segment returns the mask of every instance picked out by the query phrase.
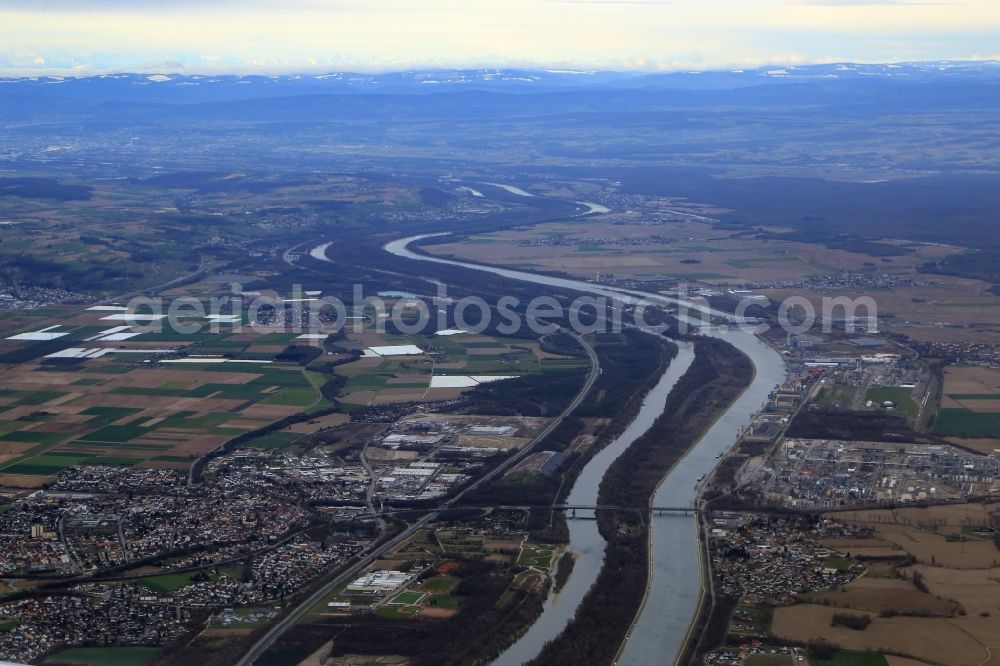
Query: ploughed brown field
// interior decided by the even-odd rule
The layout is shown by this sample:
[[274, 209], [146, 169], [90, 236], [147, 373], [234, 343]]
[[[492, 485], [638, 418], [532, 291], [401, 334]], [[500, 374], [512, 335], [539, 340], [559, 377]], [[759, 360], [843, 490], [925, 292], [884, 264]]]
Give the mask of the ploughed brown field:
[[[823, 544], [850, 554], [866, 567], [866, 574], [839, 589], [804, 596], [803, 603], [775, 609], [772, 632], [780, 638], [805, 642], [822, 638], [850, 650], [888, 651], [947, 666], [986, 666], [1000, 663], [1000, 588], [1000, 554], [990, 534], [980, 528], [990, 524], [1000, 509], [1000, 504], [970, 504], [887, 510], [838, 512], [830, 515], [840, 521], [867, 526], [876, 531], [872, 539], [829, 539]], [[872, 622], [863, 630], [831, 625], [834, 614], [868, 615]]]
[[871, 623], [863, 632], [840, 626], [830, 626], [834, 614], [846, 612], [841, 608], [813, 604], [800, 604], [775, 609], [772, 632], [780, 638], [805, 642], [821, 637], [845, 649], [854, 650], [890, 651], [949, 666], [988, 666], [1000, 663], [1000, 654], [994, 655], [986, 648], [1000, 644], [996, 639], [1000, 636], [1000, 618], [986, 618], [974, 617], [948, 618], [899, 617], [885, 618], [873, 616]]
[[[838, 274], [843, 271], [876, 271], [914, 280], [920, 284], [889, 289], [832, 291], [780, 286], [759, 290], [776, 302], [793, 295], [807, 297], [819, 307], [822, 297], [874, 297], [880, 313], [893, 316], [887, 328], [922, 341], [1000, 342], [1000, 296], [988, 292], [990, 285], [982, 281], [918, 273], [918, 265], [956, 253], [956, 248], [927, 245], [910, 245], [906, 255], [884, 258], [807, 243], [740, 237], [705, 222], [690, 220], [658, 225], [613, 224], [600, 216], [480, 235], [466, 241], [428, 246], [430, 252], [482, 263], [502, 264], [529, 270], [559, 271], [585, 280], [612, 273], [617, 279], [650, 276], [672, 276], [682, 281], [734, 286], [749, 282], [774, 283], [800, 281], [810, 276]], [[943, 322], [965, 326], [976, 324], [974, 328], [938, 327]]]

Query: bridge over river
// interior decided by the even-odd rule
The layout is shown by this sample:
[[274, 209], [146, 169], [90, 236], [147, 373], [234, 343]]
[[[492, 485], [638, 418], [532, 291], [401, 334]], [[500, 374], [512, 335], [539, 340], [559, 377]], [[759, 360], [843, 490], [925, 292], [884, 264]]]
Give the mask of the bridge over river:
[[[435, 509], [442, 512], [486, 510], [501, 510], [518, 511], [547, 510], [569, 512], [571, 518], [575, 516], [577, 511], [593, 512], [598, 511], [627, 511], [648, 513], [654, 515], [674, 514], [683, 515], [694, 515], [703, 512], [700, 508], [692, 506], [662, 506], [632, 507], [604, 504], [549, 504], [535, 505], [452, 505]], [[416, 512], [426, 513], [429, 509], [428, 508], [392, 508], [373, 513], [360, 514], [359, 517], [377, 515], [385, 516]]]

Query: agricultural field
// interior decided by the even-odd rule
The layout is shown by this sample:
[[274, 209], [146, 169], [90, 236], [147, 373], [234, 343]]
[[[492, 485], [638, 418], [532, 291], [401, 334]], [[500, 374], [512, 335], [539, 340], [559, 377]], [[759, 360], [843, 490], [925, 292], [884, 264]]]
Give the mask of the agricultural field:
[[963, 438], [996, 440], [991, 448], [1000, 448], [1000, 369], [973, 366], [971, 367], [950, 367], [945, 370], [945, 379], [940, 409], [934, 427], [934, 432], [941, 435]]
[[[178, 334], [132, 331], [127, 339], [102, 340], [117, 322], [101, 321], [108, 312], [83, 311], [48, 330], [60, 334], [52, 340], [4, 340], [7, 351], [0, 362], [5, 380], [0, 392], [0, 485], [33, 488], [66, 467], [82, 464], [135, 465], [187, 468], [196, 458], [237, 436], [298, 412], [330, 406], [298, 363], [274, 361], [274, 356], [241, 359], [237, 350], [253, 345], [255, 333], [208, 332], [187, 337]], [[286, 444], [301, 435], [278, 431], [256, 445], [267, 447]], [[83, 357], [69, 357], [67, 349], [93, 349], [101, 352]], [[224, 343], [232, 352], [225, 358], [217, 351]], [[27, 337], [39, 338], [39, 328], [32, 326]], [[296, 334], [278, 334], [288, 344]], [[156, 340], [172, 336], [168, 343]]]
[[[879, 542], [872, 545], [879, 551], [889, 548], [900, 549], [918, 563], [955, 569], [987, 569], [1000, 565], [1000, 553], [994, 545], [990, 525], [1000, 514], [1000, 504], [954, 504], [923, 507], [908, 507], [891, 510], [885, 509], [846, 511], [833, 514], [838, 520], [874, 529]], [[859, 545], [844, 549], [859, 554], [866, 552]], [[1000, 596], [1000, 586], [996, 590]]]
[[[747, 235], [689, 217], [654, 225], [614, 224], [605, 217], [593, 217], [477, 235], [463, 241], [426, 246], [434, 254], [543, 272], [558, 272], [584, 279], [612, 275], [619, 280], [633, 278], [674, 278], [680, 281], [735, 287], [750, 283], [760, 285], [759, 292], [778, 302], [790, 296], [806, 296], [821, 313], [823, 298], [873, 296], [888, 330], [921, 340], [1000, 342], [1000, 296], [990, 292], [989, 283], [959, 277], [918, 273], [917, 267], [946, 257], [958, 251], [954, 248], [915, 244], [905, 245], [898, 256], [876, 256], [815, 243]], [[803, 284], [809, 277], [834, 275], [842, 272], [887, 274], [899, 282], [891, 288], [850, 289]], [[789, 230], [775, 228], [764, 231], [781, 233]]]
[[[862, 665], [866, 652], [889, 652], [947, 666], [971, 666], [988, 662], [1000, 628], [1000, 558], [990, 527], [1000, 510], [1000, 505], [966, 504], [890, 510], [851, 511], [829, 514], [839, 521], [871, 528], [874, 536], [864, 539], [827, 539], [822, 544], [848, 553], [865, 567], [867, 574], [838, 589], [803, 596], [802, 603], [775, 609], [771, 632], [780, 638], [804, 642], [821, 637], [848, 651], [837, 656]], [[868, 615], [871, 621], [864, 630], [831, 625], [834, 614]], [[899, 666], [898, 657], [889, 657], [889, 663]]]
[[989, 641], [988, 618], [934, 618], [899, 616], [886, 618], [873, 616], [871, 624], [862, 631], [840, 626], [831, 626], [834, 614], [844, 613], [843, 609], [815, 604], [797, 604], [776, 609], [772, 629], [775, 636], [785, 639], [806, 642], [821, 637], [845, 649], [855, 651], [879, 650], [908, 655], [947, 666], [973, 666], [985, 662], [989, 655], [984, 641]]
[[807, 595], [810, 600], [821, 604], [877, 614], [893, 610], [905, 615], [925, 615], [943, 617], [949, 617], [958, 611], [958, 603], [919, 591], [910, 580], [864, 576], [850, 583], [838, 590]]
[[[430, 246], [434, 254], [449, 254], [470, 260], [505, 264], [566, 273], [577, 277], [592, 278], [596, 272], [613, 273], [618, 278], [654, 275], [670, 275], [682, 280], [734, 285], [753, 280], [789, 280], [846, 269], [862, 269], [872, 258], [864, 254], [826, 248], [815, 244], [748, 238], [692, 218], [656, 225], [614, 224], [597, 216], [566, 222], [543, 224], [524, 230], [508, 230], [475, 236], [467, 241]], [[927, 256], [938, 256], [940, 251], [928, 249], [921, 252]]]
[[394, 336], [367, 328], [361, 332], [348, 332], [348, 342], [337, 343], [342, 347], [359, 350], [414, 346], [421, 353], [378, 356], [370, 353], [354, 361], [337, 367], [337, 372], [348, 377], [341, 400], [347, 405], [361, 406], [402, 402], [446, 400], [454, 399], [482, 382], [534, 373], [559, 371], [588, 365], [588, 360], [560, 356], [543, 351], [538, 341], [471, 334]]
[[[45, 178], [29, 178], [32, 183], [21, 187], [20, 196], [4, 196], [4, 217], [19, 222], [4, 226], [4, 241], [0, 247], [0, 272], [12, 281], [36, 281], [87, 295], [106, 295], [153, 287], [223, 262], [206, 245], [213, 239], [223, 247], [287, 237], [289, 230], [307, 229], [332, 219], [356, 224], [357, 211], [368, 214], [372, 209], [419, 206], [419, 195], [411, 187], [339, 174], [308, 177], [256, 176], [235, 172], [161, 173], [149, 178], [107, 178], [88, 181], [87, 185], [65, 183]], [[183, 197], [193, 209], [178, 210], [177, 201]], [[335, 212], [323, 205], [330, 198], [337, 200]], [[275, 208], [275, 200], [281, 200], [284, 205]]]
[[[897, 286], [890, 289], [868, 290], [852, 289], [817, 291], [797, 288], [761, 289], [761, 293], [778, 302], [790, 296], [801, 295], [808, 299], [818, 312], [822, 312], [823, 298], [871, 296], [875, 301], [882, 330], [924, 342], [951, 342], [1000, 343], [1000, 296], [989, 292], [990, 285], [981, 281], [948, 276], [922, 274], [909, 267], [901, 274], [923, 285], [919, 286]], [[894, 262], [902, 262], [905, 258], [893, 258]]]

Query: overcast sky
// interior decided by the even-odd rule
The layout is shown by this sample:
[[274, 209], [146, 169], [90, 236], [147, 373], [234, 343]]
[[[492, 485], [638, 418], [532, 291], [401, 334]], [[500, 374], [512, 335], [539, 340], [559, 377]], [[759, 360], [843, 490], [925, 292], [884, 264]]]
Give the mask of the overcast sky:
[[582, 69], [694, 70], [839, 61], [872, 62], [953, 59], [997, 59], [1000, 55], [1000, 0], [489, 0], [144, 0], [0, 0], [0, 72], [7, 74], [84, 74], [117, 71], [168, 72], [277, 72], [347, 70], [375, 71], [425, 67], [478, 67], [533, 66]]

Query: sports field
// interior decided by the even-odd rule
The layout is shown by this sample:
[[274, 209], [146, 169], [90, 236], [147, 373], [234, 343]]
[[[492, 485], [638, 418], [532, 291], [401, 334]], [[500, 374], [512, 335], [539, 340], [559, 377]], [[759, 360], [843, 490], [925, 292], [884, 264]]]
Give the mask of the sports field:
[[866, 392], [865, 401], [871, 401], [876, 408], [887, 402], [892, 403], [893, 409], [906, 415], [906, 417], [912, 419], [916, 417], [919, 411], [919, 407], [912, 397], [912, 389], [903, 387], [875, 387], [870, 389]]
[[389, 603], [393, 605], [413, 605], [419, 603], [426, 595], [420, 592], [408, 591], [395, 596]]
[[428, 592], [439, 593], [449, 591], [456, 585], [457, 579], [451, 576], [443, 575], [438, 575], [421, 583], [420, 588]]

